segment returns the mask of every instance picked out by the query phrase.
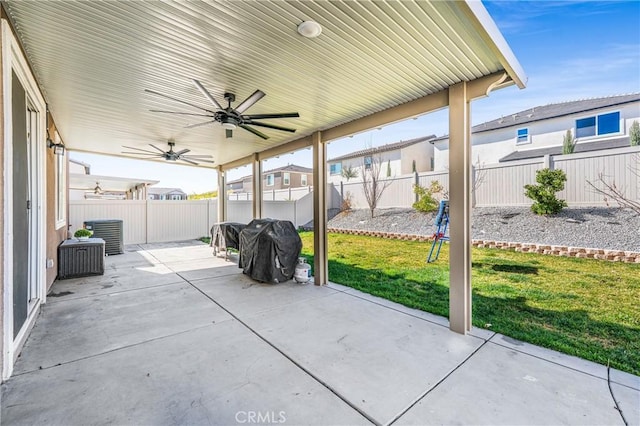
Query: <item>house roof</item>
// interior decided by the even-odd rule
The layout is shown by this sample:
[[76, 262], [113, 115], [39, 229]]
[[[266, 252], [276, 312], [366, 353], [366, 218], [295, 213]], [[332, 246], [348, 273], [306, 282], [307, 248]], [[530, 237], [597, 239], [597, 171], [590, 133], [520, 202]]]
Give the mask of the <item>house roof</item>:
[[634, 94], [617, 95], [598, 98], [592, 98], [538, 106], [477, 125], [472, 127], [472, 133], [479, 133], [514, 126], [521, 126], [528, 123], [544, 120], [580, 113], [587, 112], [599, 109], [617, 106], [640, 101], [640, 93], [632, 93]]
[[328, 162], [335, 162], [367, 155], [377, 154], [407, 147], [408, 146], [433, 139], [435, 138], [435, 135], [428, 135], [430, 136], [421, 137], [405, 141], [400, 141], [376, 147], [364, 149], [333, 158], [328, 160]]
[[[301, 173], [312, 174], [314, 169], [292, 164], [288, 165], [269, 170], [262, 172], [263, 176], [269, 174], [277, 172], [296, 172]], [[227, 185], [239, 183], [252, 178], [252, 175], [247, 175], [229, 182], [228, 180]]]
[[[201, 154], [211, 154], [217, 163], [201, 163], [199, 167], [216, 167], [243, 161], [258, 153], [383, 112], [440, 93], [454, 84], [505, 73], [504, 85], [516, 84], [523, 89], [527, 77], [485, 7], [479, 1], [363, 1], [337, 2], [320, 0], [300, 1], [94, 2], [33, 2], [10, 0], [1, 2], [22, 44], [67, 149], [124, 157], [134, 157], [122, 152], [122, 145], [148, 149], [148, 143], [162, 143], [174, 137], [179, 145]], [[189, 113], [204, 113], [180, 101], [213, 110], [214, 106], [198, 89], [192, 79], [200, 81], [218, 103], [224, 103], [223, 94], [230, 91], [236, 95], [235, 107], [258, 89], [267, 95], [246, 112], [255, 115], [298, 111], [300, 118], [267, 119], [268, 124], [296, 128], [296, 133], [259, 127], [270, 139], [266, 140], [244, 129], [234, 129], [232, 138], [225, 138], [225, 130], [218, 122], [184, 130], [185, 125], [206, 122], [193, 116], [152, 112], [156, 110]], [[316, 39], [301, 37], [295, 29], [304, 20], [316, 20], [324, 29]], [[334, 131], [335, 136], [343, 137], [349, 126]], [[374, 117], [370, 125], [377, 126], [381, 119]]]
[[[619, 138], [612, 139], [590, 142], [578, 142], [575, 147], [574, 153], [586, 152], [593, 151], [626, 147], [630, 145], [630, 137], [621, 137]], [[515, 151], [500, 159], [499, 162], [504, 162], [542, 157], [546, 155], [561, 155], [563, 151], [563, 146], [552, 146], [552, 147]]]
[[148, 193], [150, 194], [159, 195], [163, 195], [171, 193], [178, 193], [186, 195], [186, 194], [182, 189], [178, 188], [171, 188], [153, 187], [149, 187], [148, 189]]

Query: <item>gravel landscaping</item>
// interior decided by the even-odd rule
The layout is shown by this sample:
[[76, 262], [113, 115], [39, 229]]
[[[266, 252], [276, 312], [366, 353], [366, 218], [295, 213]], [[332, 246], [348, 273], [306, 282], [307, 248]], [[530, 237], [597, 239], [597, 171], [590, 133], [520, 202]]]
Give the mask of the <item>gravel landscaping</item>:
[[[629, 209], [595, 207], [565, 208], [560, 214], [553, 216], [539, 216], [532, 213], [528, 207], [478, 207], [473, 209], [472, 222], [472, 239], [519, 243], [529, 243], [616, 250], [640, 252], [640, 216]], [[369, 210], [355, 210], [339, 213], [328, 222], [329, 228], [400, 233], [427, 236], [433, 235], [435, 214], [419, 213], [412, 209], [376, 209], [375, 217], [371, 219]]]

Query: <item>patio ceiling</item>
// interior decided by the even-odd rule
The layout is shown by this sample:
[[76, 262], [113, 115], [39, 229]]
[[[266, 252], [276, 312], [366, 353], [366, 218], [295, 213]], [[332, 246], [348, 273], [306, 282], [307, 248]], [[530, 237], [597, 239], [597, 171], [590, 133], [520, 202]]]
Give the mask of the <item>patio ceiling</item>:
[[[442, 91], [453, 84], [504, 71], [511, 82], [523, 88], [526, 78], [520, 66], [481, 3], [433, 1], [290, 1], [146, 2], [39, 2], [9, 1], [4, 3], [29, 59], [67, 149], [121, 156], [122, 145], [146, 148], [150, 142], [160, 146], [173, 137], [177, 149], [190, 148], [193, 154], [211, 154], [217, 163], [199, 167], [215, 167], [282, 144]], [[235, 129], [233, 139], [226, 139], [219, 123], [185, 130], [185, 125], [199, 122], [190, 117], [153, 113], [150, 109], [199, 112], [193, 108], [144, 92], [149, 89], [212, 109], [191, 80], [199, 79], [223, 106], [223, 92], [235, 92], [238, 103], [259, 88], [268, 95], [245, 113], [300, 112], [300, 118], [263, 120], [267, 122], [297, 128], [296, 134], [259, 128], [271, 137], [265, 141], [242, 129]], [[298, 23], [311, 19], [321, 24], [324, 32], [316, 39], [307, 39], [296, 33]]]

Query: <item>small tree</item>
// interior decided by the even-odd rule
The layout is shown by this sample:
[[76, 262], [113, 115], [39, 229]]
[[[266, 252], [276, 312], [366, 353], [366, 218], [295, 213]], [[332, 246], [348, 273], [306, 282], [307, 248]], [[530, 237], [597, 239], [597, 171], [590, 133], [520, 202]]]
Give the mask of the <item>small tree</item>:
[[428, 188], [417, 185], [413, 186], [414, 193], [418, 195], [418, 200], [411, 206], [416, 210], [422, 212], [430, 212], [437, 211], [439, 207], [439, 201], [433, 195], [443, 192], [443, 186], [437, 181], [432, 181]]
[[637, 120], [634, 120], [630, 128], [629, 135], [630, 133], [630, 145], [633, 146], [640, 146], [640, 125]]
[[[602, 172], [600, 172], [595, 182], [586, 181], [588, 185], [598, 193], [602, 195], [607, 206], [610, 206], [611, 201], [616, 202], [620, 208], [628, 208], [640, 215], [640, 201], [634, 200], [628, 196], [624, 187], [619, 187], [616, 182], [608, 177]], [[632, 165], [628, 167], [630, 173], [638, 178], [639, 183], [640, 181], [640, 154], [635, 154], [633, 157]]]
[[413, 161], [412, 159], [412, 173], [416, 173], [417, 170], [415, 158]]
[[347, 167], [342, 169], [341, 173], [342, 177], [346, 179], [348, 183], [351, 178], [357, 178], [358, 176], [358, 170], [350, 165]]
[[362, 176], [363, 191], [373, 219], [375, 209], [382, 195], [386, 189], [392, 182], [392, 180], [381, 180], [380, 176], [382, 161], [380, 156], [376, 157], [364, 157], [370, 159], [370, 163], [363, 159]]
[[571, 130], [567, 130], [567, 131], [563, 139], [563, 154], [565, 155], [573, 153], [575, 149], [576, 143], [576, 141], [572, 134]]
[[557, 198], [555, 193], [564, 189], [564, 184], [567, 180], [566, 175], [563, 170], [553, 170], [546, 168], [536, 171], [536, 179], [537, 185], [525, 185], [525, 195], [534, 201], [531, 208], [534, 213], [540, 215], [555, 214], [560, 212], [567, 205], [566, 201]]
[[386, 178], [391, 177], [391, 169], [390, 160], [388, 160], [387, 165]]

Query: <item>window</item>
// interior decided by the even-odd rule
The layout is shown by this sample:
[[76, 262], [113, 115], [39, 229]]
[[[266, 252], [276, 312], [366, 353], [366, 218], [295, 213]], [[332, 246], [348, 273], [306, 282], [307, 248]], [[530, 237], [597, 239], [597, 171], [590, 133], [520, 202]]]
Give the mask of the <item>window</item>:
[[290, 185], [290, 173], [286, 172], [284, 173], [283, 174], [283, 185], [288, 186]]
[[335, 164], [330, 164], [330, 175], [336, 175], [341, 174], [342, 167], [341, 163], [333, 163]]
[[307, 180], [307, 176], [306, 174], [302, 174], [301, 177], [301, 186], [307, 186], [308, 184]]
[[596, 116], [588, 117], [576, 120], [576, 138], [587, 137], [601, 135], [611, 134], [620, 132], [620, 112], [612, 112], [614, 113], [601, 114]]
[[172, 194], [171, 196], [171, 200], [182, 200], [182, 196], [178, 194]]
[[274, 184], [274, 174], [268, 174], [266, 177], [266, 186], [273, 186]]
[[[55, 159], [55, 228], [59, 229], [66, 225], [66, 165], [65, 156], [59, 155], [54, 155]], [[54, 140], [58, 143], [59, 139], [57, 132], [56, 132]]]
[[523, 144], [530, 143], [529, 137], [528, 128], [524, 128], [522, 129], [518, 129], [517, 131], [516, 144]]
[[368, 156], [369, 157], [365, 157], [364, 160], [365, 170], [370, 170], [372, 167], [372, 157]]

